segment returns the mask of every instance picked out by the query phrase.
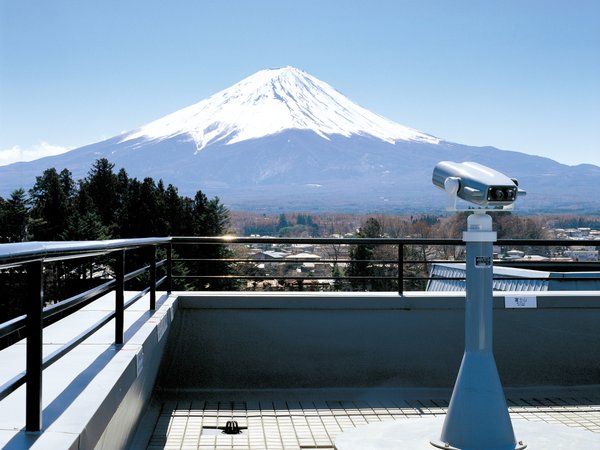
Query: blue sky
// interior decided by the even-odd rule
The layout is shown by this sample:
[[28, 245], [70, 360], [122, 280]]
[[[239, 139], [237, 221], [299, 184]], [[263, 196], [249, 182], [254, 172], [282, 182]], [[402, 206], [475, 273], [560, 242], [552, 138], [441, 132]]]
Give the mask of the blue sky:
[[0, 163], [89, 144], [139, 126], [198, 101], [261, 69], [293, 65], [327, 82], [364, 107], [400, 123], [454, 142], [473, 145], [487, 145], [546, 156], [568, 164], [589, 163], [600, 165], [600, 9], [600, 0], [505, 0], [391, 0], [219, 1], [51, 0], [0, 0]]

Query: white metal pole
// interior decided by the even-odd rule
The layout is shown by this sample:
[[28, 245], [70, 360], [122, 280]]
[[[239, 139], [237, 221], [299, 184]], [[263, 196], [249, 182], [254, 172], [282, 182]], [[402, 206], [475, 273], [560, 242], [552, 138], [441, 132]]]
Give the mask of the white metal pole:
[[504, 450], [512, 450], [524, 448], [522, 443], [517, 444], [509, 415], [506, 401], [495, 363], [492, 346], [493, 302], [493, 243], [496, 239], [496, 233], [492, 231], [492, 218], [483, 212], [476, 212], [468, 217], [468, 229], [463, 236], [466, 246], [466, 294], [465, 317], [465, 351], [446, 417], [439, 440], [430, 441], [434, 446], [447, 449], [458, 449], [481, 450], [485, 449]]

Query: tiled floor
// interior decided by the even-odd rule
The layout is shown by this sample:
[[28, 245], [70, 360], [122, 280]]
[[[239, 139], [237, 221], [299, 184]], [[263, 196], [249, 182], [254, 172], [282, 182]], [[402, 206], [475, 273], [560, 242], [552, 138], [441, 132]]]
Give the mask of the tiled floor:
[[[410, 418], [417, 420], [421, 417], [444, 414], [448, 405], [448, 400], [430, 400], [366, 401], [255, 401], [242, 402], [220, 401], [163, 401], [147, 450], [166, 449], [236, 449], [268, 450], [279, 449], [333, 449], [333, 441], [340, 432], [361, 425], [376, 422]], [[553, 423], [560, 423], [573, 427], [584, 428], [600, 434], [600, 397], [556, 398], [509, 398], [508, 400], [511, 417]], [[243, 429], [241, 434], [233, 435], [223, 434], [218, 428], [233, 420]]]

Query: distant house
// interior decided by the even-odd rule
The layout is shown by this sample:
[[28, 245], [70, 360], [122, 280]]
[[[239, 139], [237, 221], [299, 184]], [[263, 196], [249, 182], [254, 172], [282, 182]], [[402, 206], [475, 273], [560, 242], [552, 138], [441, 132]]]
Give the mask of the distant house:
[[506, 252], [506, 259], [520, 259], [524, 257], [525, 256], [525, 252], [518, 250], [513, 249]]
[[287, 257], [289, 256], [289, 254], [285, 252], [275, 251], [264, 251], [257, 253], [254, 257], [254, 259], [265, 261], [271, 261], [282, 260]]
[[322, 258], [318, 255], [314, 254], [315, 253], [301, 252], [303, 253], [299, 253], [286, 256], [286, 260], [306, 260], [317, 261], [321, 259]]
[[316, 262], [322, 258], [320, 256], [315, 254], [306, 252], [286, 256], [286, 262], [297, 262], [298, 266], [296, 270], [299, 272], [314, 272], [316, 266]]

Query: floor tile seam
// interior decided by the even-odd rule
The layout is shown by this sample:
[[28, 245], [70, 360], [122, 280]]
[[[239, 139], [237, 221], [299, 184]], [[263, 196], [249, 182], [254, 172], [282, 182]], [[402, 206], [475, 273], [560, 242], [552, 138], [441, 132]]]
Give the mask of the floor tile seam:
[[303, 422], [301, 426], [308, 428], [308, 434], [314, 445], [317, 445], [317, 442], [308, 422], [305, 415], [300, 402], [298, 402], [298, 406], [299, 406], [303, 413], [302, 415], [291, 414], [290, 416], [292, 419], [293, 426], [294, 426], [299, 446], [301, 444], [301, 440], [298, 434], [296, 423], [294, 423], [294, 419], [302, 419]]
[[[333, 440], [323, 420], [323, 416], [319, 414], [315, 415], [317, 416], [313, 416], [318, 422], [320, 430], [321, 431], [323, 432], [327, 439], [328, 443], [333, 443]], [[311, 402], [316, 409], [316, 406], [315, 401]], [[315, 439], [316, 441], [316, 436]]]

